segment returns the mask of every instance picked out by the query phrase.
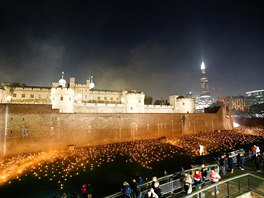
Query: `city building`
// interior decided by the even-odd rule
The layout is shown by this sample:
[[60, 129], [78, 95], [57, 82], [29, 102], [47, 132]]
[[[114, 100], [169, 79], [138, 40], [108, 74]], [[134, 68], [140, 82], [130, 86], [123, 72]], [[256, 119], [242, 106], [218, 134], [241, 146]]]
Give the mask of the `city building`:
[[260, 90], [255, 90], [246, 92], [246, 106], [249, 107], [253, 105], [263, 104], [264, 102], [264, 89]]
[[208, 81], [206, 74], [206, 71], [204, 62], [202, 62], [201, 66], [201, 70], [200, 85], [200, 92], [201, 92], [200, 96], [203, 97], [210, 97], [210, 95]]
[[245, 97], [243, 96], [227, 96], [229, 97], [224, 97], [218, 98], [218, 101], [222, 102], [225, 106], [228, 106], [230, 110], [243, 111], [245, 111], [246, 106], [245, 103]]
[[195, 106], [193, 98], [183, 98], [176, 95], [170, 96], [170, 105], [145, 105], [144, 102], [145, 95], [143, 92], [134, 90], [103, 90], [95, 89], [95, 85], [93, 81], [93, 77], [91, 77], [83, 84], [79, 84], [75, 82], [75, 78], [71, 76], [69, 83], [64, 79], [64, 71], [58, 82], [53, 82], [51, 87], [32, 86], [28, 86], [24, 84], [16, 83], [2, 83], [0, 87], [0, 103], [7, 103], [30, 104], [51, 104], [53, 109], [57, 109], [62, 113], [194, 113]]
[[210, 95], [209, 89], [209, 85], [206, 73], [206, 70], [204, 62], [202, 62], [201, 67], [200, 84], [200, 96], [196, 96], [195, 99], [195, 111], [199, 113], [205, 112], [204, 111], [204, 109], [208, 107], [213, 103], [213, 99]]

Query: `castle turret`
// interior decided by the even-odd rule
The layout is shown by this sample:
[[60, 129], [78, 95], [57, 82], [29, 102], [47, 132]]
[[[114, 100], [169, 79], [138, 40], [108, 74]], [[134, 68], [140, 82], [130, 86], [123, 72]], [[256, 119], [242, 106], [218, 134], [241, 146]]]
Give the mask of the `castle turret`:
[[93, 76], [91, 76], [89, 80], [89, 89], [93, 89], [95, 86], [94, 82], [93, 81]]
[[170, 105], [173, 106], [175, 114], [176, 113], [194, 113], [195, 109], [195, 103], [194, 98], [185, 98], [180, 96], [174, 95], [173, 95], [169, 97]]
[[75, 78], [74, 77], [70, 77], [70, 86], [68, 87], [73, 88], [75, 87]]
[[125, 113], [144, 113], [144, 104], [145, 94], [143, 92], [139, 92], [132, 90], [128, 91], [123, 91], [123, 97], [122, 101], [124, 102], [125, 106]]
[[64, 88], [65, 88], [67, 83], [65, 79], [64, 78], [64, 72], [62, 72], [62, 77], [59, 81], [59, 85]]
[[[74, 91], [75, 79], [73, 78], [71, 78], [70, 83], [70, 88], [67, 88], [66, 85], [67, 81], [63, 79], [64, 72], [62, 72], [62, 77], [59, 81], [58, 83], [53, 83], [53, 86], [51, 90], [51, 97], [52, 109], [59, 109], [60, 112], [69, 113], [73, 113], [74, 111]], [[55, 86], [58, 85], [60, 86]]]

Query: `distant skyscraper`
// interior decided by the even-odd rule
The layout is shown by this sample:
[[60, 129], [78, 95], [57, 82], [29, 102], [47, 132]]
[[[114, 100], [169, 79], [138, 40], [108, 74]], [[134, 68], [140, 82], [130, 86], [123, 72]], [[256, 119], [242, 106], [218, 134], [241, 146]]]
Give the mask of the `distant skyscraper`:
[[206, 74], [205, 66], [204, 62], [202, 62], [201, 67], [200, 85], [200, 96], [196, 96], [195, 102], [195, 106], [196, 112], [204, 112], [204, 109], [210, 106], [213, 102], [213, 98], [211, 98], [209, 90], [208, 80]]
[[204, 62], [202, 62], [201, 66], [201, 70], [200, 85], [200, 89], [201, 93], [200, 96], [203, 97], [203, 96], [206, 97], [210, 96], [208, 81], [206, 74], [205, 66]]

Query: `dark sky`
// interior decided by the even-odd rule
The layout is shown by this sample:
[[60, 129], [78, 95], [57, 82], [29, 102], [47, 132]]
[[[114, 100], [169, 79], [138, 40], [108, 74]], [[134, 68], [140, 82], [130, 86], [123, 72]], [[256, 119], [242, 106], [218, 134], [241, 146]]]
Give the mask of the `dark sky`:
[[51, 86], [51, 83], [59, 80], [64, 70], [67, 82], [71, 76], [76, 77], [77, 83], [84, 83], [92, 74], [97, 89], [134, 89], [145, 92], [146, 96], [151, 96], [155, 99], [175, 94], [185, 96], [190, 90], [195, 94], [199, 94], [200, 72], [201, 61], [205, 62], [210, 91], [213, 96], [229, 96], [244, 95], [246, 91], [264, 89], [264, 10], [261, 1], [227, 0], [203, 1], [199, 0], [191, 1], [186, 0], [178, 1], [155, 0], [143, 1], [131, 0], [83, 1], [75, 0], [69, 1], [49, 0], [0, 0], [0, 81], [20, 82], [29, 85]]

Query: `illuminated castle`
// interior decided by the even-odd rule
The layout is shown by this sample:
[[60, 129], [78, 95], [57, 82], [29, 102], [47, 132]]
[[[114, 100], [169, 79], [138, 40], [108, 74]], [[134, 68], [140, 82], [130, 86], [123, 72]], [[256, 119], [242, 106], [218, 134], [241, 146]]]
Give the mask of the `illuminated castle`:
[[145, 94], [143, 92], [134, 90], [99, 90], [94, 88], [95, 86], [92, 75], [88, 80], [87, 79], [85, 84], [77, 84], [74, 77], [71, 77], [69, 83], [64, 79], [64, 72], [62, 72], [62, 76], [60, 80], [52, 83], [52, 87], [30, 86], [18, 83], [2, 83], [0, 87], [0, 103], [36, 104], [47, 104], [52, 105], [52, 109], [58, 109], [60, 113], [194, 113], [194, 99], [190, 98], [183, 98], [176, 95], [170, 96], [169, 99], [170, 105], [144, 105]]

